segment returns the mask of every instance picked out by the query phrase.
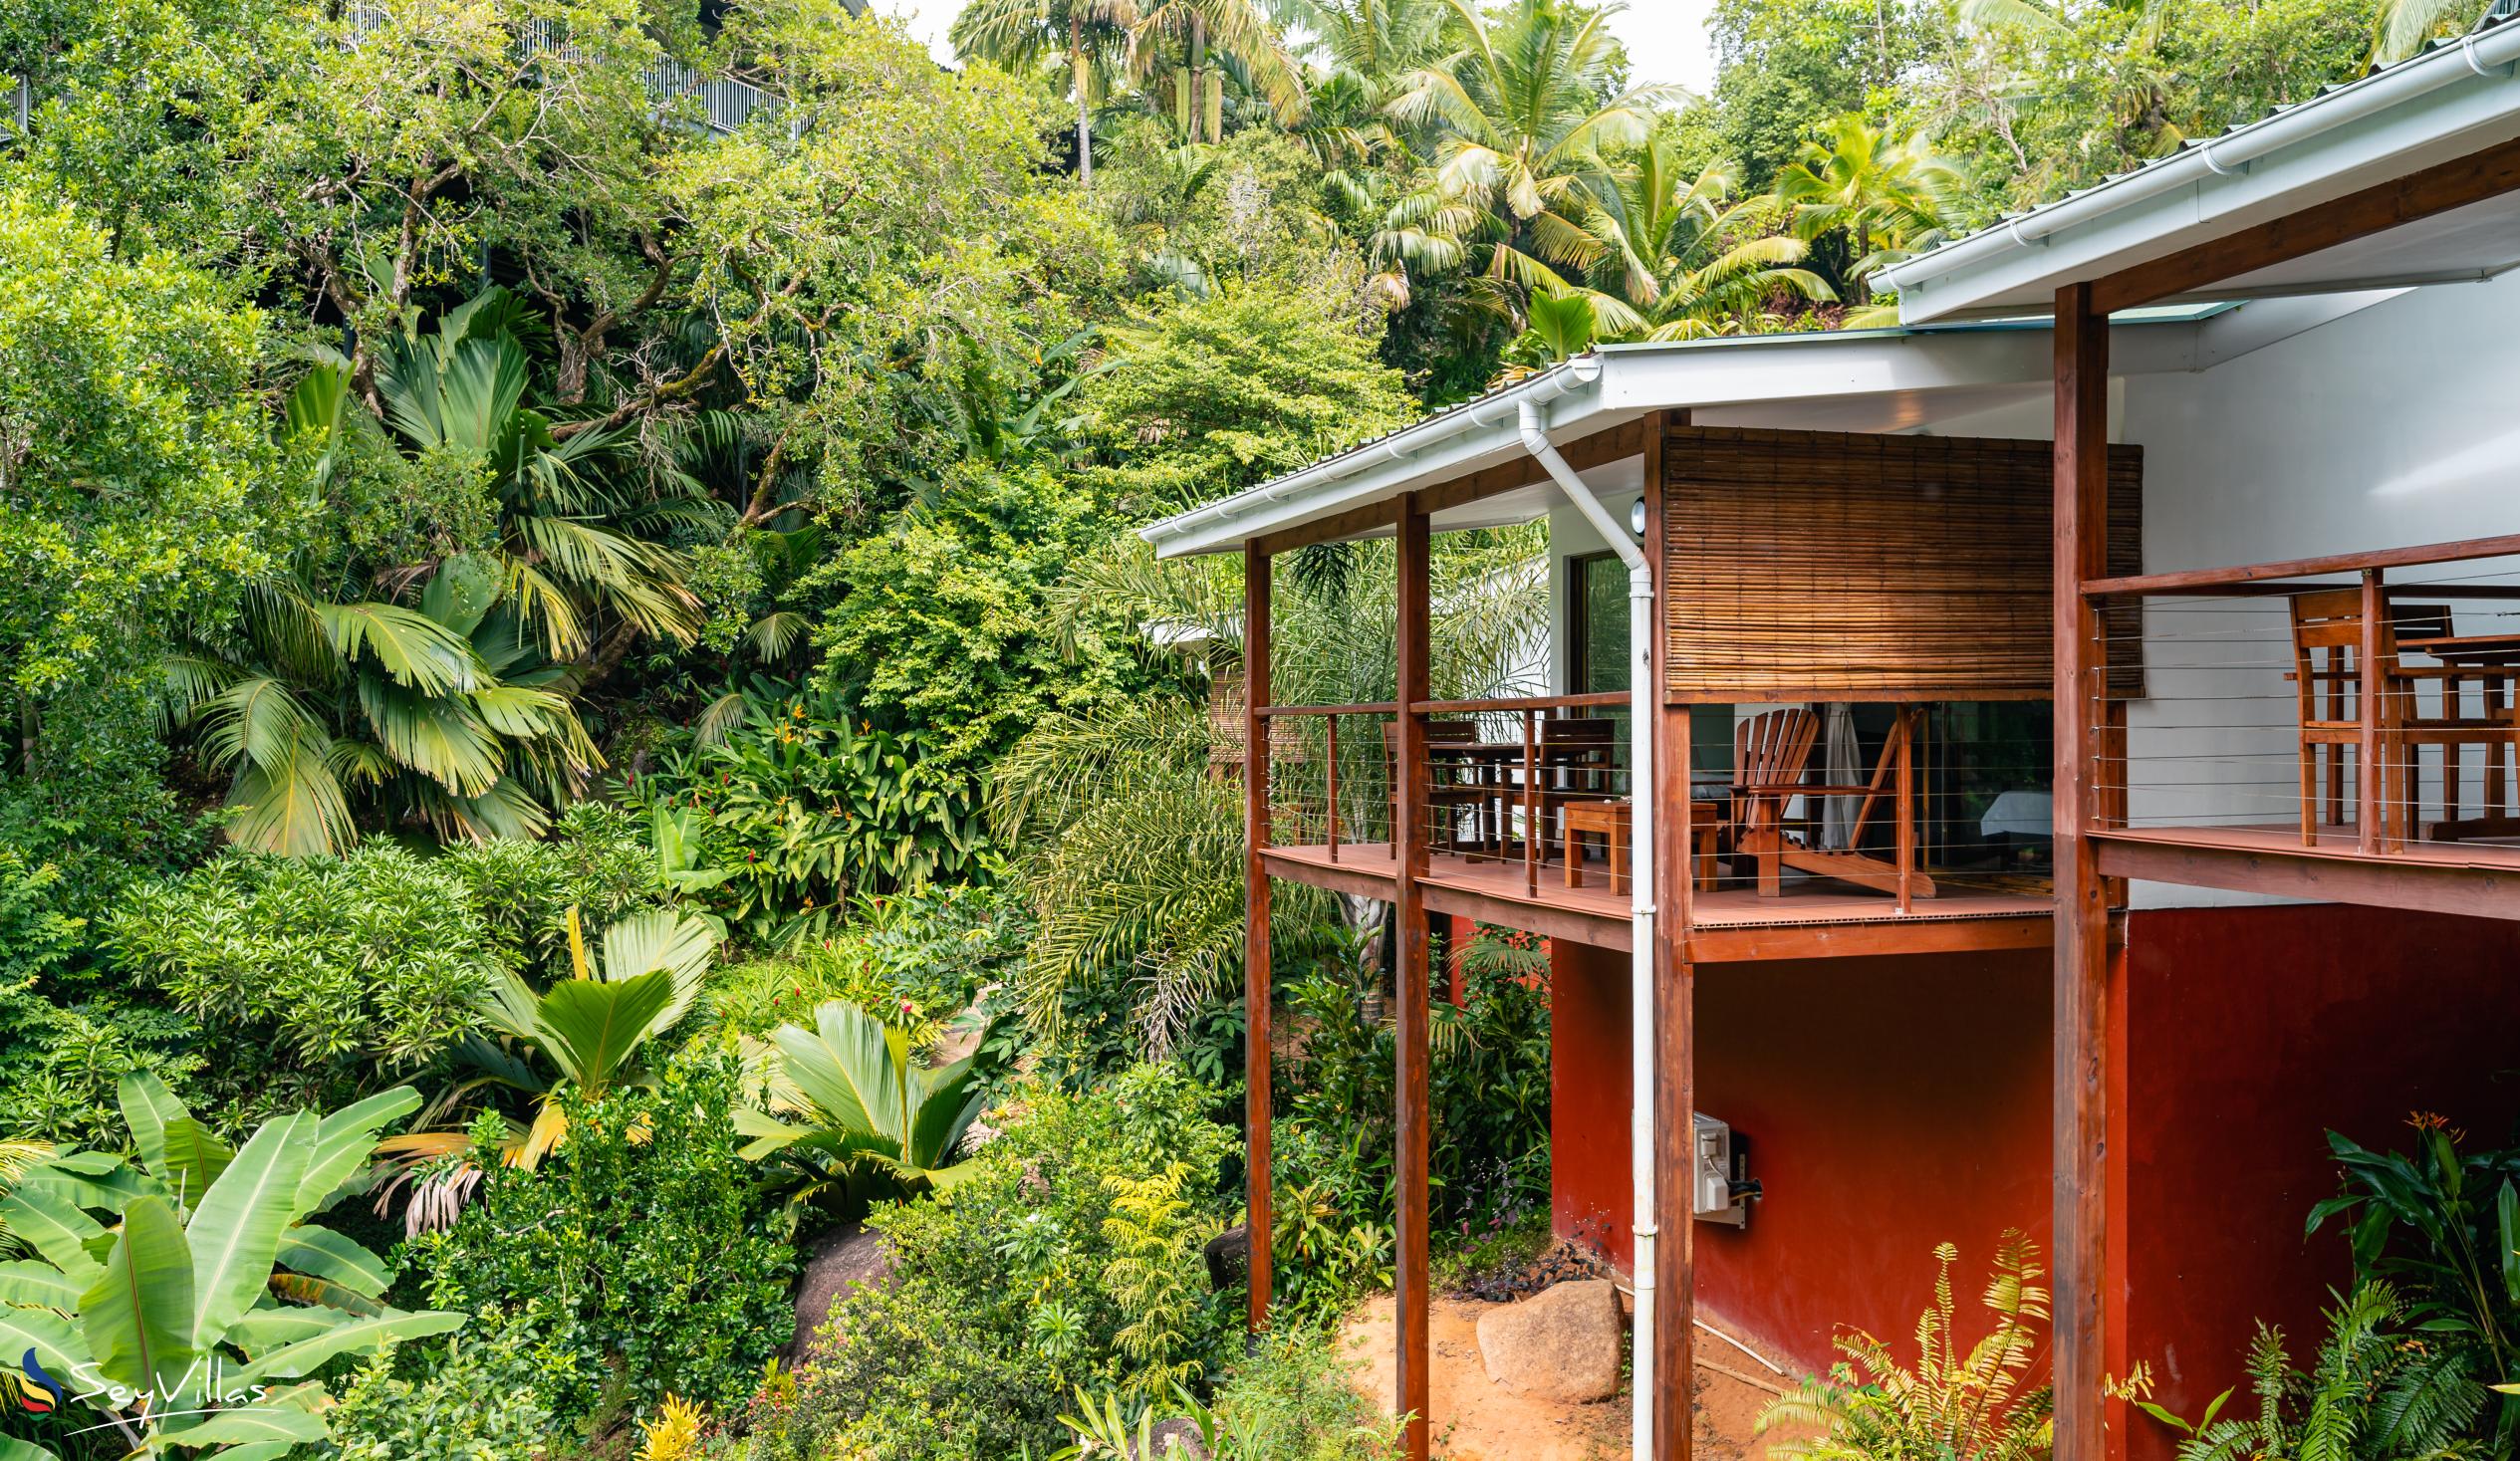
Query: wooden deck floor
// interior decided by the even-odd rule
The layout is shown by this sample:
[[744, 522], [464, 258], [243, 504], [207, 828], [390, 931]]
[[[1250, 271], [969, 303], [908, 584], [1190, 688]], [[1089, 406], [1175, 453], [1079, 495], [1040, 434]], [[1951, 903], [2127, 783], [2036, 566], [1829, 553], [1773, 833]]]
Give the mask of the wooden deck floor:
[[[2365, 857], [2357, 830], [2351, 826], [2320, 826], [2315, 844], [2306, 844], [2294, 823], [2189, 827], [2142, 827], [2128, 829], [2126, 835], [2153, 842], [2329, 857]], [[2377, 855], [2391, 860], [2437, 866], [2520, 868], [2520, 838], [2476, 838], [2456, 841], [2413, 841]]]
[[2296, 824], [2132, 828], [2091, 833], [2101, 869], [2110, 875], [2318, 901], [2345, 902], [2520, 920], [2520, 838], [2470, 839], [2451, 842], [2414, 842], [2379, 853], [2364, 853], [2353, 827], [2321, 827], [2314, 843], [2305, 844]]
[[[2042, 890], [1976, 890], [1946, 883], [1942, 896], [1917, 899], [1913, 913], [1900, 914], [1891, 898], [1819, 879], [1788, 881], [1782, 896], [1767, 899], [1744, 887], [1693, 893], [1690, 957], [1711, 963], [1745, 959], [2048, 946], [2053, 899]], [[1522, 863], [1440, 854], [1432, 857], [1426, 884], [1430, 909], [1598, 946], [1625, 950], [1631, 941], [1631, 896], [1611, 889], [1601, 864], [1588, 863], [1583, 887], [1567, 888], [1562, 864], [1545, 864], [1535, 891]], [[1333, 857], [1325, 845], [1270, 848], [1265, 857], [1274, 875], [1367, 896], [1389, 897], [1396, 866], [1386, 844], [1348, 844]]]

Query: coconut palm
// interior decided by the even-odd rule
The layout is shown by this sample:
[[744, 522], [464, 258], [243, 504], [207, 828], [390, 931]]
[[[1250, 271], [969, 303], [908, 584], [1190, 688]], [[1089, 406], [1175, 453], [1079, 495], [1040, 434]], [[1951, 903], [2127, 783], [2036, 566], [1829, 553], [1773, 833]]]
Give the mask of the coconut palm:
[[1254, 0], [1139, 0], [1139, 13], [1132, 28], [1131, 69], [1142, 89], [1167, 73], [1172, 115], [1185, 141], [1221, 141], [1224, 83], [1229, 74], [1245, 92], [1261, 100], [1281, 122], [1294, 122], [1305, 114], [1305, 94], [1300, 70], [1262, 4]]
[[1934, 152], [1920, 132], [1901, 133], [1874, 125], [1860, 114], [1847, 114], [1828, 124], [1821, 137], [1805, 144], [1796, 160], [1779, 172], [1774, 196], [1790, 209], [1795, 233], [1808, 240], [1838, 230], [1848, 235], [1852, 255], [1847, 274], [1859, 300], [1870, 300], [1867, 281], [1872, 274], [1939, 240], [1953, 196], [1963, 180], [1958, 165]]
[[1731, 202], [1738, 176], [1728, 165], [1711, 165], [1685, 179], [1670, 139], [1657, 135], [1617, 170], [1586, 226], [1604, 246], [1591, 274], [1596, 293], [1618, 295], [1643, 312], [1642, 338], [1659, 341], [1693, 339], [1732, 333], [1761, 318], [1765, 305], [1780, 297], [1829, 302], [1836, 296], [1825, 280], [1800, 265], [1809, 254], [1809, 242], [1777, 229], [1779, 207], [1768, 197]]
[[972, 0], [955, 19], [948, 35], [959, 54], [984, 59], [1010, 70], [1028, 70], [1056, 56], [1067, 69], [1075, 110], [1079, 179], [1090, 187], [1093, 173], [1093, 109], [1109, 94], [1128, 54], [1133, 30], [1140, 18], [1137, 0]]
[[1447, 0], [1462, 44], [1452, 53], [1402, 79], [1388, 115], [1427, 135], [1434, 165], [1425, 183], [1393, 206], [1376, 240], [1377, 251], [1422, 269], [1445, 270], [1474, 259], [1487, 275], [1530, 289], [1571, 287], [1559, 270], [1586, 271], [1604, 254], [1603, 244], [1583, 225], [1594, 206], [1594, 185], [1608, 182], [1606, 151], [1636, 144], [1646, 136], [1657, 110], [1686, 98], [1678, 88], [1654, 85], [1612, 96], [1612, 76], [1621, 51], [1606, 22], [1617, 6], [1586, 10], [1555, 0], [1518, 0], [1492, 24], [1471, 0]]
[[1308, 36], [1309, 110], [1296, 131], [1323, 164], [1329, 184], [1357, 207], [1369, 205], [1376, 176], [1361, 165], [1399, 144], [1386, 115], [1400, 79], [1432, 63], [1443, 54], [1445, 22], [1452, 12], [1444, 0], [1277, 0], [1275, 10], [1282, 23]]

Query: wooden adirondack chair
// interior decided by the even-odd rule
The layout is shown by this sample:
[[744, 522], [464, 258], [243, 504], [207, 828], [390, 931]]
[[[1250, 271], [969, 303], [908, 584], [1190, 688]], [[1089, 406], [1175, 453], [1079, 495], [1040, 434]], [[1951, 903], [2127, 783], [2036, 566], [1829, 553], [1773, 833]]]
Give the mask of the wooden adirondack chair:
[[[1877, 805], [1890, 793], [1898, 758], [1913, 736], [1913, 710], [1900, 713], [1867, 784], [1844, 786], [1808, 783], [1811, 753], [1821, 731], [1821, 716], [1807, 708], [1766, 712], [1736, 726], [1735, 772], [1730, 815], [1732, 852], [1755, 860], [1759, 896], [1781, 896], [1781, 869], [1789, 867], [1898, 896], [1903, 880], [1913, 896], [1934, 896], [1934, 884], [1921, 870], [1890, 861], [1856, 851], [1831, 851], [1812, 846], [1808, 826], [1791, 827], [1785, 811], [1794, 799], [1842, 795], [1863, 797], [1849, 841], [1859, 843]], [[1912, 837], [1902, 839], [1902, 852], [1912, 860]], [[1808, 824], [1809, 817], [1789, 821]]]

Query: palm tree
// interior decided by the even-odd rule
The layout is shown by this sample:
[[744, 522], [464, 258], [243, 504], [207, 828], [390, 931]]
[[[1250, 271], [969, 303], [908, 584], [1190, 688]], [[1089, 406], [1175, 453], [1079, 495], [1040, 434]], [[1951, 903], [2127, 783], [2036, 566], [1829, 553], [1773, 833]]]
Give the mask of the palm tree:
[[[1238, 966], [1243, 939], [1241, 793], [1211, 774], [1217, 729], [1207, 706], [1184, 694], [1144, 696], [1108, 707], [1044, 717], [993, 771], [991, 820], [1000, 845], [1014, 850], [1040, 924], [1023, 979], [1031, 1019], [1054, 1025], [1062, 996], [1073, 986], [1118, 977], [1135, 988], [1139, 1031], [1153, 1051], [1163, 1052]], [[1298, 562], [1278, 596], [1272, 625], [1272, 693], [1282, 703], [1359, 703], [1390, 699], [1394, 682], [1395, 567], [1387, 544], [1337, 544]], [[1535, 563], [1546, 544], [1536, 528], [1447, 537], [1432, 563], [1431, 680], [1438, 695], [1477, 698], [1538, 691], [1518, 676], [1548, 623], [1547, 580]], [[1212, 563], [1158, 563], [1134, 537], [1077, 566], [1054, 594], [1047, 626], [1056, 642], [1109, 615], [1197, 632], [1230, 658], [1243, 637], [1236, 580]], [[1273, 915], [1289, 939], [1320, 923], [1336, 906], [1325, 894], [1288, 888], [1273, 902]], [[1369, 826], [1378, 790], [1362, 775], [1342, 790], [1350, 826]], [[1363, 755], [1376, 732], [1368, 725], [1349, 745]], [[1351, 920], [1380, 916], [1351, 906]]]
[[2472, 23], [2479, 8], [2471, 0], [2383, 0], [2376, 18], [2373, 65], [2386, 65], [2414, 55], [2449, 22]]
[[1729, 202], [1738, 184], [1737, 172], [1723, 164], [1709, 165], [1684, 182], [1676, 149], [1668, 137], [1657, 135], [1615, 172], [1587, 226], [1604, 247], [1591, 276], [1596, 292], [1618, 294], [1645, 314], [1644, 338], [1660, 341], [1704, 338], [1736, 331], [1780, 295], [1827, 302], [1836, 298], [1826, 281], [1801, 265], [1809, 252], [1809, 242], [1777, 229], [1778, 205], [1768, 197]]
[[762, 1095], [765, 1108], [738, 1105], [729, 1113], [737, 1132], [751, 1138], [741, 1153], [749, 1161], [779, 1158], [774, 1187], [784, 1189], [790, 1209], [821, 1201], [845, 1218], [861, 1217], [872, 1199], [947, 1187], [960, 1172], [952, 1168], [961, 1139], [984, 1105], [974, 1054], [935, 1069], [915, 1061], [908, 1037], [850, 1002], [833, 1000], [816, 1007], [813, 1030], [783, 1023], [764, 1047], [747, 1041], [746, 1056], [767, 1065], [772, 1074]]
[[286, 855], [339, 852], [355, 838], [352, 790], [361, 786], [391, 797], [395, 814], [425, 821], [444, 837], [532, 836], [548, 824], [547, 806], [573, 796], [602, 761], [566, 697], [551, 686], [562, 676], [538, 657], [511, 614], [498, 614], [497, 571], [484, 559], [459, 555], [438, 565], [414, 607], [384, 602], [329, 603], [300, 576], [277, 576], [253, 587], [237, 627], [187, 645], [166, 660], [167, 718], [195, 733], [207, 769], [230, 775], [228, 838], [245, 847]]
[[1173, 118], [1185, 141], [1221, 141], [1223, 83], [1230, 72], [1247, 92], [1261, 99], [1281, 122], [1294, 122], [1305, 113], [1305, 93], [1299, 69], [1263, 6], [1255, 0], [1146, 0], [1132, 28], [1131, 68], [1142, 85], [1169, 68]]
[[1394, 205], [1376, 241], [1378, 251], [1423, 268], [1450, 269], [1483, 247], [1485, 274], [1530, 290], [1571, 288], [1559, 270], [1587, 270], [1603, 255], [1603, 245], [1583, 224], [1594, 208], [1594, 186], [1609, 182], [1604, 152], [1643, 140], [1657, 110], [1686, 96], [1675, 87], [1651, 86], [1610, 96], [1619, 49], [1606, 20], [1618, 8], [1580, 9], [1556, 0], [1518, 0], [1493, 28], [1472, 0], [1447, 0], [1462, 46], [1405, 78], [1387, 110], [1396, 121], [1423, 129], [1432, 138], [1433, 169], [1426, 183]]
[[1364, 202], [1365, 175], [1350, 169], [1398, 143], [1385, 117], [1398, 80], [1432, 63], [1443, 53], [1445, 23], [1452, 12], [1445, 0], [1276, 0], [1279, 21], [1308, 35], [1310, 109], [1297, 133], [1333, 175], [1332, 182], [1355, 202]]
[[1791, 209], [1795, 233], [1807, 240], [1838, 229], [1849, 236], [1852, 258], [1846, 273], [1859, 301], [1869, 301], [1869, 276], [1939, 239], [1947, 209], [1963, 178], [1956, 164], [1932, 151], [1921, 133], [1899, 134], [1872, 124], [1860, 114], [1847, 114], [1828, 124], [1822, 137], [1806, 143], [1797, 159], [1778, 174], [1774, 196]]
[[505, 1038], [540, 1052], [558, 1072], [547, 1078], [484, 1040], [469, 1040], [464, 1054], [484, 1070], [487, 1082], [511, 1086], [536, 1097], [536, 1119], [508, 1156], [510, 1164], [530, 1168], [565, 1138], [568, 1123], [556, 1096], [562, 1082], [591, 1099], [641, 1078], [641, 1054], [657, 1038], [677, 1025], [692, 1008], [719, 943], [719, 935], [700, 919], [658, 909], [633, 913], [604, 930], [601, 966], [590, 958], [578, 907], [572, 904], [565, 915], [572, 974], [539, 994], [513, 971], [505, 971], [482, 1008], [490, 1025]]
[[1081, 182], [1090, 187], [1093, 173], [1093, 106], [1105, 94], [1129, 48], [1132, 32], [1140, 19], [1136, 0], [974, 0], [956, 18], [948, 35], [959, 54], [981, 58], [1011, 70], [1028, 69], [1055, 55], [1064, 61], [1076, 110], [1077, 156]]
[[[698, 515], [700, 494], [679, 470], [644, 465], [626, 429], [595, 426], [558, 434], [550, 417], [524, 403], [533, 370], [520, 334], [534, 319], [525, 304], [495, 286], [440, 317], [435, 334], [390, 336], [380, 347], [377, 383], [385, 425], [412, 457], [469, 456], [486, 470], [499, 518], [492, 555], [516, 612], [538, 621], [553, 656], [579, 655], [594, 644], [597, 617], [611, 615], [619, 638], [644, 633], [691, 643], [700, 617], [699, 602], [683, 587], [679, 557], [631, 530], [657, 530]], [[340, 401], [319, 407], [332, 430], [350, 425]]]

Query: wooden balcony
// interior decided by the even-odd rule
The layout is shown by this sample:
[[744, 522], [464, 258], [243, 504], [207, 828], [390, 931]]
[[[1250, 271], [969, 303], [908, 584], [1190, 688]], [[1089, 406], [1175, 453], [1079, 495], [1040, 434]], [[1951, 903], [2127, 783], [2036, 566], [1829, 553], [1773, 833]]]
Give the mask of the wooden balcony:
[[[1734, 815], [1733, 787], [1698, 776], [1693, 790], [1697, 848], [1684, 907], [1676, 910], [1687, 956], [1699, 962], [2048, 946], [2053, 899], [2043, 866], [2007, 863], [2003, 852], [1927, 836], [1915, 752], [1950, 754], [1906, 739], [1929, 721], [1921, 707], [1881, 707], [1890, 729], [1864, 750], [1866, 782], [1816, 759], [1766, 794], [1770, 815], [1783, 820], [1776, 867], [1764, 879], [1746, 842], [1718, 825]], [[1427, 910], [1617, 950], [1631, 947], [1634, 895], [1624, 876], [1627, 806], [1626, 695], [1419, 703], [1411, 709], [1430, 719], [1419, 824], [1431, 829], [1420, 885]], [[1269, 875], [1359, 896], [1395, 901], [1400, 861], [1390, 838], [1394, 706], [1386, 704], [1271, 708], [1268, 835], [1261, 856]], [[1841, 805], [1836, 838], [1852, 850], [1824, 853], [1819, 804], [1830, 792]], [[2035, 855], [2044, 839], [2022, 838], [2019, 851]], [[1657, 805], [1676, 816], [1677, 801], [1666, 788]], [[2022, 749], [2033, 762], [2045, 757], [2044, 742]]]
[[2520, 918], [2520, 534], [2395, 550], [2084, 582], [2083, 592], [2101, 606], [2141, 605], [2141, 617], [2117, 616], [2106, 647], [2113, 663], [2140, 657], [2143, 683], [2132, 688], [2102, 665], [2087, 670], [2102, 753], [2092, 759], [2100, 812], [2085, 827], [2103, 874], [2266, 894]]

